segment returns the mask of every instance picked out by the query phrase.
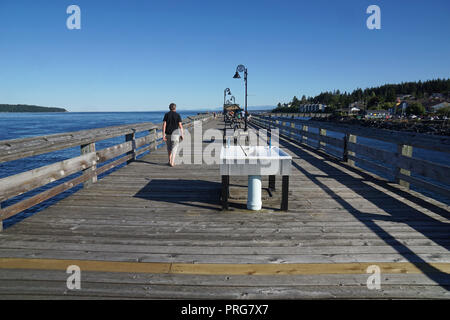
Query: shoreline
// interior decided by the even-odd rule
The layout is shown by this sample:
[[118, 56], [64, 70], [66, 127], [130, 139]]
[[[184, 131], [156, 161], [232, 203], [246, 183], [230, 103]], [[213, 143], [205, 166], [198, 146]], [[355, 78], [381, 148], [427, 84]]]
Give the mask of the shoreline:
[[392, 130], [400, 132], [410, 132], [442, 136], [450, 136], [450, 120], [425, 120], [403, 119], [371, 119], [339, 118], [329, 117], [331, 118], [315, 118], [311, 121], [330, 122], [339, 124], [356, 125], [378, 129]]

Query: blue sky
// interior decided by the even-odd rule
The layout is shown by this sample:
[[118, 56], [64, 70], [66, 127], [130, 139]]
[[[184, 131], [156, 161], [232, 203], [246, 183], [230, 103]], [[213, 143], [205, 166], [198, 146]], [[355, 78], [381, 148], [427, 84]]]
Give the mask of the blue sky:
[[[243, 103], [244, 88], [243, 81], [232, 78], [238, 64], [247, 65], [248, 75], [249, 106], [274, 105], [279, 102], [287, 102], [295, 95], [316, 95], [322, 91], [338, 89], [343, 91], [389, 83], [450, 77], [450, 2], [446, 0], [417, 1], [413, 0], [380, 1], [376, 0], [308, 1], [261, 0], [257, 1], [215, 1], [88, 0], [29, 0], [0, 0], [0, 103], [19, 103], [66, 107], [71, 111], [130, 111], [165, 110], [170, 102], [176, 102], [179, 108], [192, 109], [218, 107], [223, 103], [223, 90], [229, 86], [238, 103]], [[369, 30], [366, 26], [366, 9], [371, 3], [381, 7], [381, 30]], [[66, 29], [67, 7], [76, 3], [81, 9], [81, 30]]]

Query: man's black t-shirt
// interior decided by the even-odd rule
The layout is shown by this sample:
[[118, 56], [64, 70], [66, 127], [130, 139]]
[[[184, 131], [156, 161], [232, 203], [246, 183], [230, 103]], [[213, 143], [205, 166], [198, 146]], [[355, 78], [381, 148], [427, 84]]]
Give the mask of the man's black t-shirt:
[[165, 134], [170, 135], [171, 135], [173, 131], [175, 131], [178, 127], [179, 122], [182, 122], [181, 116], [176, 112], [174, 111], [169, 111], [169, 112], [165, 114], [163, 121], [167, 122], [166, 123], [166, 127]]

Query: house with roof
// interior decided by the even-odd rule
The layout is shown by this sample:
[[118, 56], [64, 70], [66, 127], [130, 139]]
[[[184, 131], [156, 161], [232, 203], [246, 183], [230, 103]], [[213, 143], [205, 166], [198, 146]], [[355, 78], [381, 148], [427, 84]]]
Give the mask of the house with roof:
[[365, 118], [371, 119], [380, 118], [387, 118], [391, 115], [389, 111], [385, 110], [366, 110], [365, 113]]
[[438, 110], [446, 107], [450, 107], [450, 103], [445, 101], [441, 102], [439, 102], [435, 104], [429, 106], [429, 110], [430, 112], [434, 112], [438, 111]]
[[326, 105], [322, 104], [305, 104], [299, 106], [299, 112], [303, 113], [320, 112], [324, 112], [326, 108]]

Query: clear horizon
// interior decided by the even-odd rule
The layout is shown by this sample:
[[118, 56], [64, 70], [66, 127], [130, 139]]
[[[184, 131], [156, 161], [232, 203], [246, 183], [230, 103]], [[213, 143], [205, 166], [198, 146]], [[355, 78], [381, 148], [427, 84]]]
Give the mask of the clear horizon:
[[[314, 96], [324, 91], [350, 91], [392, 83], [446, 78], [450, 77], [450, 44], [448, 40], [450, 3], [444, 0], [420, 1], [369, 1], [363, 0], [302, 2], [298, 1], [229, 1], [226, 6], [215, 1], [150, 1], [131, 0], [101, 1], [73, 0], [50, 1], [2, 0], [0, 7], [0, 104], [25, 104], [65, 108], [71, 112], [128, 112], [164, 111], [170, 102], [176, 102], [180, 109], [194, 110], [220, 109], [223, 102], [223, 90], [228, 87], [236, 98], [236, 103], [244, 105], [244, 82], [232, 78], [238, 64], [244, 64], [248, 69], [248, 104], [253, 108], [271, 106], [290, 101], [293, 96]], [[81, 10], [81, 30], [70, 30], [66, 28], [67, 6], [77, 4]], [[369, 30], [366, 26], [367, 6], [377, 4], [381, 10], [381, 30]]]

